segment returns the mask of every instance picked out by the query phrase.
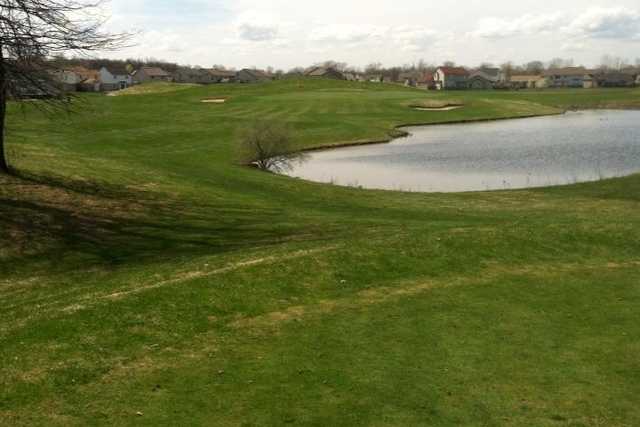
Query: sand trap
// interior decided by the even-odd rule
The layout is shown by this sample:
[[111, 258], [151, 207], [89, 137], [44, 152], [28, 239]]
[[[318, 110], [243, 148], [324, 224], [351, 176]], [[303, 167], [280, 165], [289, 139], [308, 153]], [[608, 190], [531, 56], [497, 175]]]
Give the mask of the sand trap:
[[458, 105], [456, 106], [435, 107], [414, 107], [415, 110], [422, 111], [449, 111], [459, 109], [463, 107], [464, 106]]
[[203, 103], [223, 104], [228, 100], [225, 98], [216, 98], [212, 99], [204, 99], [200, 101]]

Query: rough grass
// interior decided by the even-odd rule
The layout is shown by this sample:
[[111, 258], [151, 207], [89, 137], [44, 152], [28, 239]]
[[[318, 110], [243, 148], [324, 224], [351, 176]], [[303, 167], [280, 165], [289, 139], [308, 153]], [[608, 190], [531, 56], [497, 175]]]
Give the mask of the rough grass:
[[[263, 173], [234, 163], [238, 132], [252, 119], [283, 120], [295, 130], [297, 147], [307, 148], [334, 143], [386, 139], [397, 125], [551, 114], [570, 108], [640, 107], [638, 90], [428, 93], [392, 86], [303, 80], [252, 86], [219, 85], [129, 97], [86, 97], [86, 109], [78, 115], [47, 117], [34, 110], [11, 110], [8, 148], [20, 175], [0, 178], [0, 418], [1, 425], [405, 425], [630, 426], [640, 424], [636, 395], [640, 394], [640, 325], [637, 307], [640, 302], [640, 176], [558, 188], [467, 194], [412, 194], [330, 187]], [[406, 105], [425, 101], [465, 103], [464, 109], [435, 113], [411, 111]], [[213, 108], [200, 99], [233, 97], [233, 102]]]

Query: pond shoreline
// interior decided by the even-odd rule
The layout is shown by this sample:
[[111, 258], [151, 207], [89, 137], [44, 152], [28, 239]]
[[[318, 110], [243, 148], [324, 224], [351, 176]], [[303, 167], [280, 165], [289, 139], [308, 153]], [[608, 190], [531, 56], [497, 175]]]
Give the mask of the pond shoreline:
[[[325, 144], [302, 149], [295, 152], [305, 153], [330, 150], [333, 149], [372, 145], [389, 143], [399, 139], [406, 138], [411, 134], [403, 128], [416, 127], [425, 127], [451, 125], [472, 124], [512, 120], [527, 119], [541, 117], [560, 116], [569, 113], [567, 112], [597, 110], [609, 110], [604, 108], [601, 109], [565, 110], [557, 113], [541, 114], [536, 114], [520, 116], [489, 118], [483, 118], [464, 120], [456, 120], [432, 123], [411, 123], [394, 126], [389, 133], [396, 132], [396, 136], [392, 135], [388, 138], [377, 140], [361, 140], [341, 143], [341, 142]], [[634, 109], [617, 109], [620, 110], [636, 110]]]
[[604, 111], [608, 110], [615, 111], [638, 111], [640, 108], [634, 107], [595, 107], [591, 108], [572, 108], [561, 110], [557, 113], [539, 114], [532, 114], [528, 115], [490, 118], [483, 118], [464, 120], [456, 120], [431, 123], [418, 122], [398, 125], [392, 128], [389, 133], [396, 132], [396, 136], [392, 135], [388, 138], [377, 140], [361, 140], [346, 142], [329, 143], [301, 149], [294, 152], [307, 153], [343, 148], [390, 143], [398, 139], [405, 138], [410, 135], [404, 128], [413, 127], [425, 127], [449, 125], [475, 124], [480, 123], [495, 122], [508, 120], [531, 119], [529, 118], [560, 116], [570, 112], [591, 111]]
[[[455, 120], [426, 124], [405, 124], [394, 128], [395, 135], [385, 139], [328, 144], [300, 150], [310, 154], [308, 166], [299, 165], [283, 175], [318, 183], [327, 183], [340, 186], [357, 186], [365, 189], [400, 191], [407, 188], [412, 192], [473, 192], [557, 186], [623, 176], [637, 172], [637, 145], [625, 136], [609, 129], [609, 124], [600, 122], [625, 123], [626, 128], [633, 125], [638, 109], [602, 109], [558, 110], [558, 112], [507, 117]], [[554, 145], [557, 137], [562, 141], [586, 143], [596, 137], [600, 144], [610, 141], [615, 148], [633, 156], [622, 156], [627, 160], [621, 160], [615, 149], [608, 154], [603, 151], [582, 151], [564, 147], [558, 150]], [[505, 135], [505, 128], [521, 139], [524, 134], [523, 144], [516, 144], [522, 155], [510, 158], [495, 153], [513, 153], [511, 138]], [[426, 141], [445, 137], [448, 149], [437, 148], [415, 149]], [[467, 130], [458, 126], [507, 121], [512, 123], [488, 127], [481, 131]], [[373, 163], [367, 164], [369, 154], [372, 158], [405, 159], [394, 165], [383, 166]], [[529, 124], [521, 124], [522, 119], [542, 118]], [[453, 163], [443, 169], [443, 159], [452, 158]], [[350, 147], [355, 149], [340, 153], [338, 149]], [[379, 145], [370, 149], [357, 149], [369, 145]], [[524, 160], [532, 162], [525, 166], [517, 163]], [[560, 158], [567, 163], [558, 169]], [[431, 126], [445, 128], [440, 130], [429, 130]], [[351, 155], [358, 159], [350, 164]], [[404, 168], [402, 161], [413, 166]], [[408, 137], [407, 142], [395, 140]], [[449, 172], [437, 172], [453, 167]], [[525, 154], [536, 153], [529, 159]], [[424, 167], [414, 168], [420, 162]], [[462, 172], [456, 176], [455, 168]], [[436, 166], [427, 169], [427, 164]]]

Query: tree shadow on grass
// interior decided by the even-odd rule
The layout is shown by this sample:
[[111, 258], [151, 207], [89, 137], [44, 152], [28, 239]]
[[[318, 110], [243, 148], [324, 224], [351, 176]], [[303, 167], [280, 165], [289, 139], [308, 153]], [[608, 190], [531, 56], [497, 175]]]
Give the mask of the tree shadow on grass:
[[292, 240], [307, 241], [326, 239], [328, 234], [318, 226], [291, 220], [283, 210], [275, 208], [259, 208], [223, 202], [212, 204], [184, 200], [162, 193], [94, 182], [79, 181], [57, 177], [20, 174], [13, 177], [0, 177], [0, 255], [0, 275], [26, 274], [38, 270], [52, 272], [99, 266], [107, 268], [125, 264], [164, 260], [190, 256], [209, 255], [279, 244]]

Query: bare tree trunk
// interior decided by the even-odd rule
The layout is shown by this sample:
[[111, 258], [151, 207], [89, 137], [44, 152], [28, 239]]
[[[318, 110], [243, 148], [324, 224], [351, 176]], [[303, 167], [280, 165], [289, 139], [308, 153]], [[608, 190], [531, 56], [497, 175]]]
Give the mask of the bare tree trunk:
[[8, 174], [10, 171], [8, 163], [5, 152], [5, 134], [4, 130], [5, 126], [6, 99], [5, 94], [0, 94], [0, 173]]
[[2, 51], [3, 47], [0, 44], [0, 173], [8, 174], [10, 171], [5, 151], [5, 121], [7, 101], [7, 75], [4, 62], [4, 56]]

